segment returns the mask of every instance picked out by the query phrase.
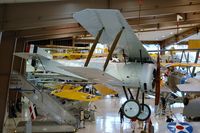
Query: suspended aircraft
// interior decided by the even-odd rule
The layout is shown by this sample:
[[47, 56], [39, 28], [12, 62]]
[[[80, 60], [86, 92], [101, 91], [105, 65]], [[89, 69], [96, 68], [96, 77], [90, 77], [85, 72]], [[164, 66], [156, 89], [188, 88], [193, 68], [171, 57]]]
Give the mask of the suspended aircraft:
[[[173, 68], [172, 71], [164, 75], [168, 77], [168, 79], [165, 84], [161, 87], [161, 91], [164, 92], [166, 95], [165, 96], [166, 104], [167, 102], [171, 104], [176, 103], [182, 103], [184, 104], [183, 115], [187, 117], [188, 118], [193, 118], [200, 117], [199, 109], [200, 93], [199, 87], [200, 85], [200, 80], [195, 76], [196, 77], [191, 77], [191, 72], [187, 71], [188, 72], [184, 71], [183, 72], [178, 68], [183, 67], [200, 67], [200, 64], [196, 63], [182, 63], [176, 62], [172, 63], [161, 63], [161, 65], [165, 68]], [[180, 93], [178, 96], [176, 92], [178, 92]], [[168, 69], [169, 71], [171, 70], [169, 69]]]
[[[59, 58], [57, 59], [62, 58], [70, 60], [84, 59], [87, 58], [88, 54], [87, 52], [83, 53], [54, 53], [52, 54], [54, 58]], [[96, 53], [92, 56], [96, 58], [102, 57], [106, 57], [107, 56], [106, 52], [105, 54], [101, 53], [97, 54], [99, 53]]]
[[[127, 118], [131, 118], [136, 117], [141, 120], [145, 120], [149, 118], [150, 114], [150, 109], [148, 105], [144, 104], [144, 92], [154, 91], [154, 87], [156, 68], [151, 58], [146, 50], [138, 39], [134, 33], [132, 28], [128, 24], [122, 15], [118, 10], [96, 9], [86, 9], [76, 13], [73, 16], [90, 34], [96, 37], [95, 42], [99, 42], [102, 44], [107, 44], [109, 49], [108, 55], [104, 64], [98, 64], [89, 61], [93, 53], [96, 43], [94, 43], [92, 47], [85, 63], [82, 67], [59, 67], [65, 70], [85, 78], [93, 82], [100, 82], [104, 84], [108, 84], [116, 86], [122, 86], [127, 99], [127, 100], [123, 105], [123, 110], [124, 114]], [[124, 62], [114, 63], [108, 63], [111, 59], [113, 54], [117, 53], [122, 52], [124, 56]], [[134, 98], [130, 88], [138, 88], [138, 92], [136, 97]], [[140, 105], [138, 101], [138, 97], [140, 90], [143, 94], [143, 99]]]
[[[128, 24], [122, 15], [118, 10], [96, 9], [86, 9], [76, 13], [73, 16], [87, 31], [95, 37], [95, 41], [92, 47], [86, 60], [85, 64], [81, 64], [77, 67], [71, 66], [63, 66], [58, 63], [45, 58], [44, 56], [37, 54], [31, 54], [19, 53], [15, 55], [28, 59], [28, 58], [36, 58], [42, 63], [45, 70], [54, 72], [86, 80], [90, 82], [99, 83], [106, 85], [120, 86], [123, 87], [124, 92], [126, 96], [127, 100], [122, 106], [124, 115], [128, 118], [136, 117], [140, 120], [145, 120], [150, 117], [151, 111], [148, 105], [144, 104], [144, 93], [154, 91], [155, 79], [156, 71], [156, 67], [153, 61], [146, 50], [138, 39], [134, 33], [132, 28]], [[109, 51], [108, 55], [104, 64], [102, 63], [90, 62], [94, 50], [96, 46], [97, 42], [108, 45]], [[122, 52], [124, 57], [124, 62], [114, 63], [108, 63], [111, 59], [113, 54], [118, 52]], [[138, 89], [136, 97], [134, 98], [130, 88], [136, 88]], [[140, 91], [142, 94], [142, 103], [139, 103], [138, 96]]]
[[114, 90], [109, 88], [104, 85], [100, 84], [96, 84], [92, 86], [94, 87], [91, 86], [91, 88], [87, 88], [83, 85], [77, 85], [77, 82], [76, 85], [68, 84], [64, 83], [66, 84], [61, 84], [53, 86], [51, 85], [45, 85], [45, 87], [54, 89], [55, 90], [51, 91], [51, 94], [61, 98], [64, 99], [75, 100], [80, 101], [84, 101], [91, 102], [96, 101], [102, 99], [102, 96], [109, 95], [114, 95], [118, 93]]
[[183, 115], [190, 119], [199, 118], [200, 116], [199, 110], [200, 108], [200, 88], [199, 90], [200, 83], [200, 79], [194, 78], [189, 78], [186, 82], [185, 84], [178, 84], [177, 87], [180, 92], [182, 92], [183, 96], [184, 109], [183, 110]]

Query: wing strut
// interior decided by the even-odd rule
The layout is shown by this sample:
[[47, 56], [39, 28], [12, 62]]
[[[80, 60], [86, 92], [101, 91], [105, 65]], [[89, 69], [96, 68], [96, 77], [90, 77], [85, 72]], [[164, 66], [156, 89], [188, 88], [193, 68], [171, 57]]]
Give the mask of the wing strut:
[[125, 86], [121, 86], [123, 87], [123, 90], [125, 94], [127, 100], [129, 100], [128, 95], [126, 91], [126, 90]]
[[136, 100], [139, 101], [138, 99], [140, 90], [140, 87], [138, 87], [136, 96]]
[[103, 32], [104, 28], [104, 27], [100, 30], [99, 31], [92, 46], [88, 55], [86, 61], [84, 65], [84, 67], [87, 67], [89, 63], [95, 49], [97, 44], [98, 43], [101, 36]]
[[130, 95], [130, 99], [134, 99], [134, 98], [130, 89], [129, 87], [128, 90], [128, 91]]
[[[200, 51], [199, 49], [196, 53], [195, 62], [193, 63], [197, 63], [198, 61], [198, 59]], [[197, 67], [193, 67], [192, 72], [192, 77], [194, 77], [195, 69]]]
[[113, 42], [110, 50], [108, 55], [106, 59], [106, 61], [103, 68], [103, 71], [105, 71], [109, 62], [109, 61], [111, 58], [115, 48], [116, 48], [116, 46], [119, 40], [124, 29], [124, 27], [122, 27], [122, 28], [117, 34]]

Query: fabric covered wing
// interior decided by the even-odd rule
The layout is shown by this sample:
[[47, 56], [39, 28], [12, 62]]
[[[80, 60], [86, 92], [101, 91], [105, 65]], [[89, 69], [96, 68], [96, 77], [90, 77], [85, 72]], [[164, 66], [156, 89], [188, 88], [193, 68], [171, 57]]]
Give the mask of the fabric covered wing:
[[81, 11], [74, 14], [73, 17], [90, 33], [95, 37], [104, 26], [104, 30], [100, 39], [101, 44], [106, 44], [111, 45], [118, 32], [124, 27], [126, 29], [124, 29], [117, 46], [115, 50], [120, 50], [124, 49], [126, 54], [129, 58], [129, 59], [133, 61], [136, 60], [140, 60], [140, 50], [141, 50], [143, 61], [151, 61], [151, 59], [146, 50], [142, 45], [142, 44], [138, 39], [134, 33], [133, 30], [128, 24], [122, 15], [118, 10], [100, 9], [86, 9]]
[[94, 82], [95, 83], [100, 83], [113, 85], [122, 86], [124, 85], [121, 81], [98, 69], [93, 68], [77, 67], [59, 67], [65, 70], [80, 76], [89, 80], [90, 81]]

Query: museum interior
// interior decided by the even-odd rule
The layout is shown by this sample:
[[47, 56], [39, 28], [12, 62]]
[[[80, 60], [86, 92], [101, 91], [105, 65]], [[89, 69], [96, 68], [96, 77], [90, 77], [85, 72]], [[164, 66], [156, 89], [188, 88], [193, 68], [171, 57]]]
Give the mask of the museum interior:
[[114, 133], [200, 133], [200, 32], [200, 0], [83, 0], [0, 0], [0, 133]]

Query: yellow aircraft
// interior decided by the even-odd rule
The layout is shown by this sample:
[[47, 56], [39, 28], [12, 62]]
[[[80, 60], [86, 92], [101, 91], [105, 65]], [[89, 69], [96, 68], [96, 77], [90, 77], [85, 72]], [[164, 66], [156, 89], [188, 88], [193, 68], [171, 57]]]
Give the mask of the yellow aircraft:
[[118, 94], [118, 92], [114, 90], [109, 88], [106, 86], [102, 84], [96, 84], [94, 85], [93, 85], [95, 89], [99, 91], [101, 95], [102, 93], [103, 96], [108, 95], [114, 95]]
[[89, 102], [96, 101], [102, 98], [101, 96], [97, 96], [95, 95], [82, 92], [71, 90], [65, 90], [57, 91], [59, 90], [55, 90], [50, 93], [61, 98], [69, 99], [72, 100], [85, 101]]
[[[62, 53], [53, 53], [52, 55], [54, 59], [57, 58], [65, 58], [69, 60], [79, 59], [83, 59], [87, 58], [87, 57], [89, 53], [87, 52], [81, 52], [77, 50], [69, 50], [68, 48], [68, 52]], [[103, 48], [103, 53], [94, 53], [92, 57], [94, 58], [101, 57], [106, 57], [108, 54], [108, 50], [104, 49]]]
[[113, 95], [117, 94], [117, 92], [101, 84], [98, 84], [94, 85], [95, 88], [102, 96], [97, 96], [97, 95], [86, 93], [88, 92], [81, 91], [83, 90], [83, 86], [75, 86], [71, 84], [57, 84], [59, 85], [55, 85], [54, 87], [46, 85], [46, 87], [48, 87], [56, 89], [52, 91], [51, 94], [56, 96], [62, 98], [73, 100], [84, 101], [90, 102], [100, 100], [102, 97], [103, 96], [108, 95], [114, 94]]
[[168, 68], [169, 67], [200, 67], [200, 64], [194, 63], [181, 63], [175, 62], [177, 63], [161, 63], [161, 66]]

